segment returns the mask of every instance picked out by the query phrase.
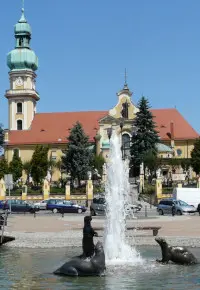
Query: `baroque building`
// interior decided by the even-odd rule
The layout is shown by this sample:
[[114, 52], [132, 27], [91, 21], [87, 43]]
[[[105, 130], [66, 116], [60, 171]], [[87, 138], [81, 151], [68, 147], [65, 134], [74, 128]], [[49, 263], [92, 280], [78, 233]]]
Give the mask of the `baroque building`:
[[[122, 90], [117, 93], [117, 104], [111, 109], [107, 111], [102, 111], [47, 113], [36, 113], [36, 105], [40, 98], [36, 88], [36, 71], [38, 67], [38, 59], [35, 53], [30, 47], [31, 33], [31, 28], [26, 19], [24, 13], [24, 9], [22, 9], [22, 15], [15, 27], [15, 47], [7, 56], [7, 63], [9, 70], [10, 88], [6, 91], [5, 96], [8, 100], [9, 116], [8, 114], [9, 127], [5, 134], [5, 156], [9, 163], [13, 158], [13, 153], [16, 149], [23, 162], [30, 160], [37, 144], [49, 145], [49, 156], [52, 160], [59, 161], [62, 155], [62, 151], [66, 148], [66, 138], [69, 134], [69, 130], [78, 121], [82, 124], [85, 132], [89, 137], [90, 145], [96, 145], [96, 154], [102, 154], [107, 160], [109, 151], [109, 138], [108, 133], [111, 128], [120, 134], [124, 145], [124, 150], [123, 154], [128, 155], [130, 151], [126, 147], [134, 131], [133, 122], [138, 109], [132, 100], [132, 93], [129, 89], [126, 80]], [[190, 158], [193, 147], [194, 141], [199, 135], [176, 109], [151, 109], [155, 120], [161, 141], [158, 145], [158, 150], [160, 157], [167, 158]], [[52, 180], [57, 180], [61, 177], [61, 173], [57, 169], [52, 176]]]

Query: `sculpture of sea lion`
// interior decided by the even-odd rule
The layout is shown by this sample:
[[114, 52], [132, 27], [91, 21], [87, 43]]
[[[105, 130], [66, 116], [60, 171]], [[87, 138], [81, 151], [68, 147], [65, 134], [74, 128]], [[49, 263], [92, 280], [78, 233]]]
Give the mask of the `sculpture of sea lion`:
[[158, 262], [166, 264], [170, 261], [171, 261], [177, 264], [187, 265], [196, 264], [198, 263], [196, 258], [195, 257], [186, 247], [170, 246], [168, 244], [165, 239], [160, 237], [156, 237], [155, 239], [158, 244], [160, 245], [162, 253], [162, 259], [160, 260], [155, 260]]
[[76, 276], [99, 276], [104, 273], [105, 269], [106, 269], [105, 264], [105, 256], [103, 246], [101, 242], [97, 242], [96, 246], [95, 247], [95, 252], [92, 258], [85, 258], [83, 255], [74, 257], [69, 261], [67, 262], [53, 273], [57, 275]]
[[86, 257], [92, 257], [94, 255], [95, 247], [93, 240], [94, 235], [95, 236], [99, 236], [98, 235], [96, 231], [95, 232], [91, 225], [92, 217], [90, 216], [85, 216], [84, 219], [83, 236], [82, 242], [83, 254]]

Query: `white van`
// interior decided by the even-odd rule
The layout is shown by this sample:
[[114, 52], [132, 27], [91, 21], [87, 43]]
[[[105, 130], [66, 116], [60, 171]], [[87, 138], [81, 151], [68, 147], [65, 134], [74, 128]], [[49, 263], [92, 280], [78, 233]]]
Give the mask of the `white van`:
[[173, 199], [185, 201], [187, 204], [192, 205], [197, 209], [198, 204], [200, 204], [200, 188], [174, 188], [173, 193]]

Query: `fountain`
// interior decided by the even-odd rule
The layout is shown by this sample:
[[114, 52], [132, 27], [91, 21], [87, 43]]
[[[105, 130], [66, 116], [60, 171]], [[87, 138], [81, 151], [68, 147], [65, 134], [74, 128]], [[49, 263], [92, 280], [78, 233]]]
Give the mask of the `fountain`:
[[106, 192], [106, 219], [104, 239], [104, 245], [106, 260], [107, 264], [125, 264], [129, 263], [133, 264], [141, 262], [140, 254], [136, 251], [136, 249], [129, 246], [126, 241], [126, 216], [125, 207], [129, 202], [129, 193], [130, 189], [129, 180], [129, 167], [127, 161], [122, 160], [121, 148], [121, 144], [119, 136], [113, 133], [110, 140], [110, 146], [109, 161], [107, 169]]

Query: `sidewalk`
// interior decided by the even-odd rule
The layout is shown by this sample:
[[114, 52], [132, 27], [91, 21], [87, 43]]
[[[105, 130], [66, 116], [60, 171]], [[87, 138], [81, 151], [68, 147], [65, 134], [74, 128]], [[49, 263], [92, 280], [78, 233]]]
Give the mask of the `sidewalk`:
[[[32, 215], [27, 215], [13, 215], [8, 218], [8, 224], [7, 231], [28, 232], [62, 232], [68, 230], [78, 229], [82, 230], [84, 215], [66, 215], [62, 217], [58, 215], [36, 215], [35, 219]], [[127, 223], [128, 226], [141, 226], [160, 226], [159, 235], [162, 236], [177, 236], [200, 237], [200, 216], [159, 216], [155, 218], [143, 219], [136, 219], [128, 220]], [[93, 227], [104, 227], [105, 221], [105, 217], [94, 217], [92, 221]], [[141, 236], [141, 230], [140, 233]]]
[[[14, 236], [16, 240], [7, 244], [8, 247], [19, 247], [42, 248], [65, 247], [80, 247], [82, 239], [82, 232], [84, 215], [66, 215], [63, 217], [60, 215], [47, 214], [34, 216], [30, 214], [25, 215], [11, 215], [8, 219], [8, 226], [5, 233], [9, 235]], [[158, 217], [146, 219], [129, 220], [126, 225], [135, 227], [140, 226], [157, 226], [161, 227], [158, 235], [165, 237], [170, 244], [195, 247], [200, 247], [200, 232], [199, 228], [200, 216], [177, 216], [173, 217], [169, 216], [158, 216]], [[143, 231], [135, 231], [129, 230], [127, 234], [127, 242], [131, 245], [157, 245], [157, 244], [151, 230]], [[104, 217], [93, 217], [92, 224], [93, 228], [103, 228], [105, 221]], [[99, 230], [99, 238], [95, 238], [95, 244], [98, 240], [103, 241], [103, 231]]]

